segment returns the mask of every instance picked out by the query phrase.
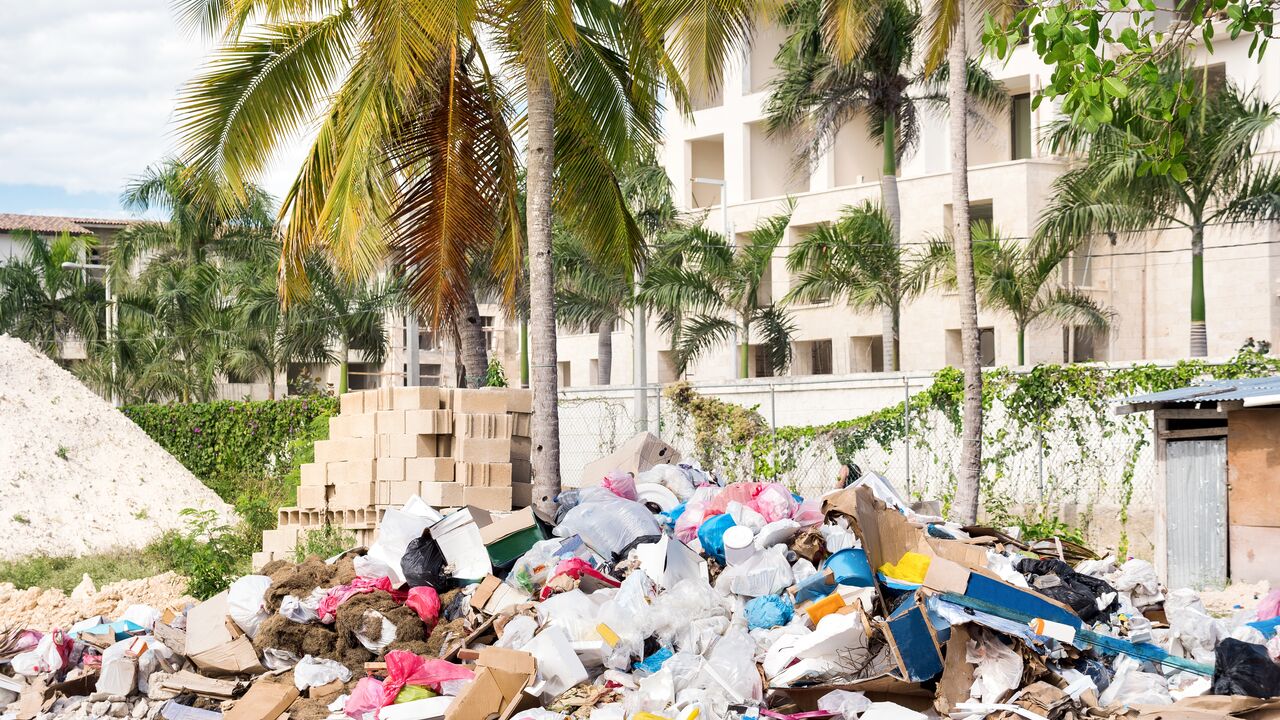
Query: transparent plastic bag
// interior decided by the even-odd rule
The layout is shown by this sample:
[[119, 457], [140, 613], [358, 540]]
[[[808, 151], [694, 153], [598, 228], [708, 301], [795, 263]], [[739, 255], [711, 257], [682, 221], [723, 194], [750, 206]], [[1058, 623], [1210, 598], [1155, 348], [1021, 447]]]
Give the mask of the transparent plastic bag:
[[1170, 630], [1170, 638], [1190, 658], [1199, 662], [1212, 663], [1215, 658], [1215, 646], [1228, 635], [1225, 624], [1209, 615], [1195, 591], [1184, 588], [1169, 592], [1164, 607]]
[[750, 597], [777, 594], [795, 582], [791, 566], [786, 557], [786, 548], [782, 545], [775, 545], [767, 549], [760, 551], [740, 564], [728, 567], [717, 579], [716, 589], [722, 592]]
[[1099, 698], [1099, 705], [1104, 708], [1120, 705], [1132, 707], [1138, 705], [1167, 705], [1173, 702], [1164, 676], [1139, 670], [1139, 662], [1129, 657], [1122, 657], [1115, 664], [1115, 674], [1110, 684]]
[[657, 594], [653, 584], [642, 570], [636, 570], [629, 575], [614, 596], [600, 607], [598, 621], [609, 627], [619, 639], [606, 651], [605, 666], [623, 671], [630, 668], [633, 660], [643, 656], [645, 638], [652, 634], [656, 623], [650, 601]]
[[983, 703], [994, 703], [1001, 702], [1009, 692], [1019, 687], [1023, 669], [1023, 663], [1020, 655], [988, 632], [982, 632], [966, 643], [966, 661], [977, 666], [974, 671], [974, 680], [971, 692], [974, 697]]
[[635, 478], [629, 473], [615, 470], [608, 473], [601, 482], [600, 486], [621, 498], [633, 501], [638, 500]]
[[594, 494], [584, 498], [580, 504], [566, 513], [564, 518], [554, 531], [558, 537], [577, 535], [590, 547], [605, 558], [611, 558], [640, 537], [661, 535], [661, 530], [652, 513], [642, 504], [615, 496], [607, 491], [600, 491], [608, 497], [600, 497]]
[[271, 578], [261, 575], [247, 575], [236, 580], [229, 586], [227, 601], [228, 613], [242, 631], [251, 638], [255, 638], [259, 625], [270, 615], [263, 607], [264, 594], [272, 583]]
[[755, 645], [747, 631], [740, 626], [731, 626], [705, 656], [704, 673], [737, 702], [761, 701], [762, 697], [762, 682], [754, 658]]
[[531, 594], [536, 594], [546, 581], [557, 560], [557, 553], [564, 541], [558, 538], [536, 542], [526, 553], [516, 560], [505, 582], [511, 586]]
[[565, 630], [572, 641], [598, 640], [600, 636], [596, 629], [599, 622], [600, 603], [612, 596], [614, 590], [600, 590], [589, 595], [577, 589], [553, 595], [537, 605], [537, 614], [542, 625], [558, 626]]
[[834, 690], [819, 698], [817, 705], [819, 709], [829, 712], [841, 717], [845, 720], [855, 720], [872, 705], [871, 701], [861, 692], [855, 692], [843, 690]]
[[352, 673], [348, 668], [334, 660], [325, 658], [316, 658], [310, 655], [305, 655], [294, 667], [294, 682], [299, 691], [304, 691], [312, 687], [321, 686], [337, 680], [346, 683], [351, 679]]

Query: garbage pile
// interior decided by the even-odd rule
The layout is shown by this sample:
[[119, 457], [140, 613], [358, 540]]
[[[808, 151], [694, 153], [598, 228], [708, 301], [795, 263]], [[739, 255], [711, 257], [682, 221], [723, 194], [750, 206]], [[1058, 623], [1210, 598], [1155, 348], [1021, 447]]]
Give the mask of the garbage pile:
[[469, 506], [442, 513], [417, 497], [386, 511], [374, 543], [326, 560], [274, 561], [212, 599], [183, 607], [132, 606], [116, 617], [93, 617], [52, 633], [0, 628], [0, 719], [9, 720], [106, 717], [177, 720], [490, 720], [640, 720], [759, 719], [914, 720], [945, 717], [1003, 719], [1275, 717], [1280, 710], [1279, 592], [1269, 594], [1256, 610], [1216, 619], [1191, 590], [1164, 591], [1150, 562], [1093, 557], [1088, 549], [1057, 542], [1030, 546], [996, 529], [958, 526], [941, 519], [937, 502], [911, 503], [874, 473], [820, 498], [803, 498], [769, 481], [722, 484], [695, 466], [663, 464], [630, 472], [607, 471], [594, 486], [562, 492], [553, 518], [525, 509], [501, 516]]

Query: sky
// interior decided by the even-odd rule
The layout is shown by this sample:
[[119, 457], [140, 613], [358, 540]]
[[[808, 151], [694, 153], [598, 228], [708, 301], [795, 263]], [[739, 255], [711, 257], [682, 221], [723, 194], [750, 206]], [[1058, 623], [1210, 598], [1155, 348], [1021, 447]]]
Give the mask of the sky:
[[[131, 216], [119, 206], [119, 193], [130, 178], [177, 149], [171, 119], [181, 84], [197, 74], [211, 41], [180, 30], [168, 0], [0, 0], [0, 160], [0, 212], [116, 218]], [[288, 188], [289, 160], [283, 156], [265, 176], [264, 186], [278, 197]], [[291, 148], [282, 155], [297, 157], [299, 148]]]

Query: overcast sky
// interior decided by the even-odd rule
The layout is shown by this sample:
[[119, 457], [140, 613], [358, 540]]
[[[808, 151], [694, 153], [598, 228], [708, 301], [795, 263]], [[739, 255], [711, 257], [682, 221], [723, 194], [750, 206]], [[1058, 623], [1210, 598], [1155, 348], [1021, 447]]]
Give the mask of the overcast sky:
[[[171, 122], [177, 93], [183, 82], [195, 74], [209, 48], [207, 40], [180, 33], [167, 0], [0, 0], [0, 212], [112, 217], [127, 216], [119, 207], [118, 194], [128, 179], [175, 149]], [[287, 188], [287, 159], [274, 167], [265, 185], [278, 196]]]

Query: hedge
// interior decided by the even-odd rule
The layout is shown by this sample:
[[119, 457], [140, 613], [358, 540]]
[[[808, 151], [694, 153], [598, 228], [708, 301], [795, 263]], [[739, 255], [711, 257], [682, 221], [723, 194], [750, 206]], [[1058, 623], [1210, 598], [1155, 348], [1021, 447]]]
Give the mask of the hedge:
[[321, 395], [270, 401], [227, 401], [167, 405], [149, 404], [123, 407], [123, 412], [203, 482], [228, 502], [235, 503], [246, 482], [256, 483], [289, 471], [295, 449], [289, 443], [307, 434], [314, 420], [337, 414], [338, 399]]

